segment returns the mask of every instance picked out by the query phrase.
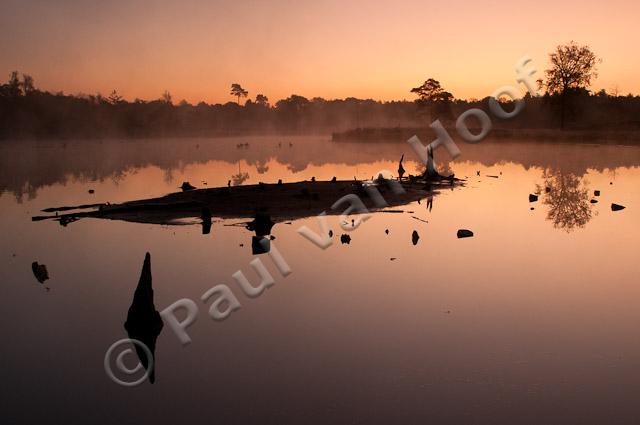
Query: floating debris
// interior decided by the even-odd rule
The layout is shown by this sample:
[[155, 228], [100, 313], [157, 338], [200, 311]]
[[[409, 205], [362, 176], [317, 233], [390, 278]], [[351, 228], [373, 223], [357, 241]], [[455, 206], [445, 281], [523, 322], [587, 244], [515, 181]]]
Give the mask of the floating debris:
[[414, 246], [417, 245], [418, 242], [420, 238], [418, 233], [415, 229], [412, 234], [412, 243]]
[[45, 265], [44, 264], [40, 264], [36, 261], [35, 260], [32, 264], [32, 270], [34, 275], [38, 281], [38, 282], [42, 284], [45, 281], [49, 279], [49, 277], [47, 269]]
[[538, 199], [538, 195], [534, 194], [529, 194], [529, 202], [536, 202]]
[[614, 211], [618, 211], [624, 209], [626, 207], [618, 204], [612, 203], [611, 206], [611, 210]]
[[347, 234], [342, 234], [340, 239], [342, 244], [350, 244], [351, 240], [351, 237]]
[[594, 196], [600, 196], [601, 193], [600, 190], [594, 190]]
[[421, 219], [415, 216], [410, 216], [413, 218], [419, 221], [426, 223], [428, 223], [428, 221]]
[[180, 187], [183, 191], [187, 191], [197, 189], [187, 181], [185, 183], [184, 181]]
[[459, 229], [457, 232], [457, 236], [458, 238], [462, 238], [473, 237], [474, 236], [473, 232], [467, 229]]
[[496, 179], [500, 177], [496, 175], [488, 175], [485, 177], [496, 178]]

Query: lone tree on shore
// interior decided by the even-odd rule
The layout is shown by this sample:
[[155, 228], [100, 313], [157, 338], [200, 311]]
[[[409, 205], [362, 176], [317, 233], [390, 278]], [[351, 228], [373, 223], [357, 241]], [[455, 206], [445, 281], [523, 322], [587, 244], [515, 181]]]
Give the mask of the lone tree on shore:
[[453, 100], [453, 95], [449, 92], [443, 89], [439, 81], [429, 78], [421, 85], [410, 90], [411, 93], [415, 93], [419, 98], [416, 102], [421, 105], [427, 105], [429, 108], [430, 119], [434, 111], [439, 115], [443, 115], [443, 118], [448, 118], [451, 116], [451, 112], [449, 103]]
[[564, 128], [565, 120], [565, 113], [567, 98], [571, 93], [576, 93], [591, 86], [592, 79], [597, 78], [597, 71], [596, 64], [602, 62], [587, 45], [581, 46], [573, 41], [564, 45], [558, 45], [555, 50], [549, 55], [551, 67], [545, 71], [546, 80], [541, 85], [546, 88], [547, 93], [551, 95], [556, 94], [560, 96], [560, 107], [561, 111], [560, 124], [561, 128]]
[[238, 104], [240, 104], [240, 99], [241, 97], [245, 97], [245, 99], [248, 95], [248, 91], [242, 88], [240, 84], [234, 82], [231, 86], [231, 90], [230, 94], [237, 97], [238, 99]]

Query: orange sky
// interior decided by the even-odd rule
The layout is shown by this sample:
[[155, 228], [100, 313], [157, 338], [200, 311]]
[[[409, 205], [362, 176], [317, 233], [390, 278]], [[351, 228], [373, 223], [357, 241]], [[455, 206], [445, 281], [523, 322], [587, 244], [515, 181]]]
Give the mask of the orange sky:
[[625, 0], [596, 1], [582, 0], [528, 2], [516, 0], [510, 2], [449, 0], [440, 2], [418, 1], [238, 1], [190, 0], [183, 1], [3, 0], [0, 4], [0, 76], [16, 69], [34, 76], [38, 87], [53, 91], [108, 94], [114, 87], [126, 98], [157, 99], [166, 88], [175, 100], [223, 102], [235, 100], [229, 95], [229, 84], [239, 81], [252, 97], [261, 92], [274, 101], [294, 93], [308, 97], [342, 98], [350, 96], [386, 100], [414, 98], [408, 91], [429, 77], [436, 78], [457, 97], [485, 97], [500, 85], [515, 84], [513, 65], [524, 54], [532, 56], [540, 74], [547, 64], [547, 53], [558, 44], [573, 39], [582, 44], [588, 44], [603, 60], [594, 88], [612, 90], [616, 85], [621, 93], [640, 93], [640, 58], [638, 54], [640, 2]]

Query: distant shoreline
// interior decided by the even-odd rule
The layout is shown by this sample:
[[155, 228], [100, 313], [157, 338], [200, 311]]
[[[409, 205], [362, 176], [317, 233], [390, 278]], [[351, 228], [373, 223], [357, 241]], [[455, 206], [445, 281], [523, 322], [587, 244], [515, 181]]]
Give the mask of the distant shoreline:
[[[603, 143], [624, 141], [631, 145], [640, 145], [640, 131], [628, 130], [571, 130], [549, 129], [492, 129], [488, 134], [487, 139], [535, 140], [561, 143], [566, 142]], [[368, 128], [358, 128], [345, 131], [332, 133], [331, 141], [336, 142], [385, 142], [404, 142], [416, 134], [425, 144], [435, 139], [435, 133], [430, 128], [420, 127], [370, 127]], [[457, 135], [456, 129], [452, 127], [445, 127], [454, 140]], [[480, 129], [469, 129], [474, 133], [478, 133]]]

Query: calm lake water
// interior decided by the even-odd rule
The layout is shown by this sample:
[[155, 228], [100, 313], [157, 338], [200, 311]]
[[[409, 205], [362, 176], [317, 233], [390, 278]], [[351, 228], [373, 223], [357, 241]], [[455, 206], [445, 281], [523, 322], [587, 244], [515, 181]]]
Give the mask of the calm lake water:
[[[368, 178], [385, 168], [394, 171], [403, 152], [408, 173], [418, 173], [419, 165], [407, 143], [331, 143], [327, 137], [256, 137], [252, 138], [81, 142], [25, 142], [0, 144], [0, 291], [2, 347], [0, 351], [0, 422], [7, 424], [158, 423], [290, 424], [398, 423], [567, 424], [638, 423], [640, 419], [640, 287], [639, 276], [640, 148], [609, 145], [554, 144], [489, 140], [476, 145], [461, 144], [462, 155], [454, 162], [444, 162], [446, 151], [436, 151], [436, 163], [468, 181], [465, 186], [439, 192], [428, 209], [426, 200], [396, 208], [404, 213], [377, 213], [350, 233], [351, 244], [341, 244], [338, 216], [327, 217], [334, 234], [331, 247], [321, 250], [296, 233], [301, 225], [319, 229], [315, 216], [273, 226], [274, 243], [293, 271], [283, 278], [267, 255], [259, 255], [277, 282], [258, 298], [246, 298], [230, 275], [241, 269], [253, 283], [251, 232], [232, 219], [215, 220], [210, 235], [202, 235], [200, 224], [166, 226], [84, 218], [65, 227], [54, 221], [31, 222], [46, 207], [149, 198], [177, 191], [184, 180], [201, 187], [225, 186], [231, 178], [236, 183]], [[146, 252], [150, 252], [156, 309], [161, 310], [182, 297], [194, 300], [199, 308], [198, 320], [187, 330], [193, 342], [184, 348], [166, 324], [157, 341], [155, 382], [129, 388], [117, 385], [106, 376], [102, 361], [110, 344], [127, 336], [124, 325]], [[242, 306], [223, 322], [212, 321], [201, 295], [217, 284], [228, 284]], [[51, 278], [42, 285], [33, 277], [31, 262], [46, 264]], [[474, 238], [456, 239], [461, 228], [473, 230]], [[612, 212], [611, 203], [623, 204], [627, 209]], [[539, 201], [530, 203], [528, 195], [539, 192]], [[421, 236], [416, 245], [411, 242], [414, 229]]]

